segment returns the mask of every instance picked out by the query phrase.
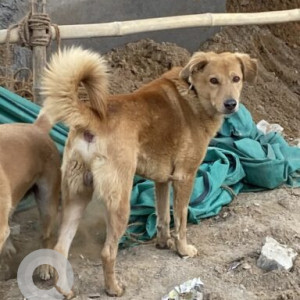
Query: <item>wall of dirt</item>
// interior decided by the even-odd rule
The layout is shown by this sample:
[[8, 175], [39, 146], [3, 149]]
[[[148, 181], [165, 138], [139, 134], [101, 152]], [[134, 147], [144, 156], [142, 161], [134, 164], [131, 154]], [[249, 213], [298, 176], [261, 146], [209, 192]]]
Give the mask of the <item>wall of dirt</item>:
[[300, 76], [299, 72], [300, 68], [299, 50], [299, 46], [291, 47], [281, 39], [276, 37], [268, 28], [261, 28], [257, 26], [250, 26], [246, 27], [237, 27], [225, 28], [221, 33], [216, 35], [210, 40], [201, 46], [201, 50], [230, 51], [236, 51], [248, 53], [259, 60], [259, 73], [257, 83], [253, 86], [246, 85], [242, 97], [243, 103], [248, 107], [256, 121], [263, 119], [273, 123], [278, 123], [285, 128], [284, 132], [289, 136], [294, 137], [300, 137]]
[[[300, 23], [293, 22], [278, 25], [260, 26], [240, 26], [224, 27], [221, 31], [199, 47], [201, 51], [215, 51], [220, 52], [224, 51], [245, 52], [258, 59], [259, 63], [259, 73], [257, 83], [252, 86], [245, 85], [242, 97], [243, 102], [251, 112], [255, 121], [264, 119], [272, 123], [278, 123], [284, 127], [284, 134], [291, 139], [300, 137], [300, 41], [299, 29]], [[130, 43], [123, 47], [108, 52], [106, 56], [112, 69], [111, 86], [111, 93], [130, 92], [147, 82], [155, 78], [173, 66], [182, 65], [188, 60], [190, 53], [185, 49], [171, 43], [157, 43], [151, 40], [142, 40], [136, 43]], [[274, 1], [245, 0], [241, 1], [233, 0], [227, 2], [228, 11], [233, 12], [258, 11], [288, 9], [299, 7], [299, 0], [282, 1], [278, 0]]]
[[[210, 40], [201, 46], [201, 50], [232, 51], [239, 51], [248, 53], [257, 58], [259, 62], [259, 75], [256, 85], [252, 87], [246, 85], [243, 96], [243, 101], [251, 112], [255, 120], [265, 119], [271, 122], [278, 123], [284, 127], [284, 133], [290, 137], [300, 137], [300, 33], [300, 22], [289, 22], [291, 23], [275, 24], [264, 26], [251, 26], [229, 27], [224, 28], [221, 33], [217, 34]], [[229, 0], [227, 3], [227, 12], [255, 12], [300, 8], [300, 0], [275, 0], [271, 1], [251, 0]]]
[[[279, 10], [294, 9], [300, 7], [300, 0], [274, 0], [270, 1], [252, 0], [228, 0], [226, 6], [227, 12], [258, 12]], [[265, 26], [267, 28], [277, 37], [282, 39], [286, 42], [291, 46], [295, 44], [299, 46], [300, 44], [300, 39], [299, 35], [300, 29], [300, 22], [295, 23], [286, 23], [269, 25]]]
[[[213, 50], [218, 52], [225, 51], [236, 51], [248, 53], [259, 60], [259, 75], [256, 85], [252, 86], [246, 85], [243, 93], [242, 100], [252, 113], [255, 121], [263, 119], [273, 123], [278, 123], [284, 127], [284, 133], [289, 137], [293, 138], [300, 137], [300, 42], [300, 22], [275, 25], [261, 26], [240, 26], [224, 27], [222, 31], [201, 45], [199, 50], [206, 51]], [[105, 55], [111, 67], [111, 93], [130, 92], [162, 74], [173, 66], [182, 65], [187, 61], [191, 53], [186, 49], [174, 44], [165, 42], [159, 43], [152, 40], [146, 39], [113, 49]], [[300, 0], [277, 0], [271, 1], [251, 0], [229, 0], [226, 9], [230, 12], [242, 12], [290, 9], [300, 7]], [[195, 36], [196, 41], [199, 38]]]

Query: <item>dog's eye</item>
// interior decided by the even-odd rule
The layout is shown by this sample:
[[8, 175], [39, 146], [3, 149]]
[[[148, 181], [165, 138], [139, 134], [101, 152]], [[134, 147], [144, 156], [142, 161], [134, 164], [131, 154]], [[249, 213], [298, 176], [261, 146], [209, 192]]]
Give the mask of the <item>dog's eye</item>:
[[240, 77], [238, 76], [234, 76], [233, 78], [233, 82], [237, 83], [238, 82], [240, 81]]
[[218, 84], [219, 83], [218, 79], [213, 77], [213, 78], [210, 79], [210, 83], [214, 84]]

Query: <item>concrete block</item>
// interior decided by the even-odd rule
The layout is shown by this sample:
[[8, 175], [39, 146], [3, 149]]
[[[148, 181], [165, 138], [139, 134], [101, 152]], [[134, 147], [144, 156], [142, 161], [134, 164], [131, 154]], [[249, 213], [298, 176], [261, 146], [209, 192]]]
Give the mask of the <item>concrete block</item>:
[[281, 270], [285, 270], [289, 271], [292, 267], [295, 259], [297, 255], [296, 251], [286, 246], [279, 243], [271, 237], [266, 237], [266, 242], [262, 248], [260, 256], [257, 262], [257, 266], [264, 270], [269, 271], [278, 269]]

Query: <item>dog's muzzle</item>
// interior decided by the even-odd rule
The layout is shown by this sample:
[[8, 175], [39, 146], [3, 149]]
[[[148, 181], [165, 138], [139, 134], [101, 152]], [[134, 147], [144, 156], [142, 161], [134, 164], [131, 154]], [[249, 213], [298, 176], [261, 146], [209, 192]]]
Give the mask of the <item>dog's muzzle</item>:
[[233, 113], [237, 110], [238, 106], [238, 102], [234, 99], [227, 99], [224, 103], [224, 108], [225, 108], [224, 112], [225, 114], [229, 114]]

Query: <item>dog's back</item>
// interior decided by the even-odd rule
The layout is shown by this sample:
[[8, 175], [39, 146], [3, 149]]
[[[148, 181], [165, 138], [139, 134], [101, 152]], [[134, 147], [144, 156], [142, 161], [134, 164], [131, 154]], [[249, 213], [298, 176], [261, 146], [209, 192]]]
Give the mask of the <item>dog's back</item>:
[[0, 142], [1, 146], [0, 151], [0, 163], [6, 177], [10, 184], [13, 206], [22, 198], [27, 191], [43, 173], [46, 167], [51, 164], [56, 168], [59, 168], [60, 164], [60, 157], [54, 143], [51, 139], [48, 133], [50, 123], [43, 117], [38, 119], [36, 123], [32, 124], [23, 124], [19, 123], [11, 124], [4, 124], [0, 125]]
[[[46, 116], [41, 115], [34, 124], [8, 124], [0, 125], [0, 142], [1, 146], [0, 151], [0, 254], [10, 233], [8, 222], [11, 215], [14, 209], [30, 188], [34, 187], [36, 199], [42, 222], [42, 227], [43, 247], [48, 249], [50, 239], [54, 226], [58, 211], [60, 184], [60, 155], [54, 143], [49, 136], [51, 125]], [[10, 247], [4, 247], [6, 252], [16, 253], [12, 243]], [[44, 272], [46, 277], [48, 275]]]

